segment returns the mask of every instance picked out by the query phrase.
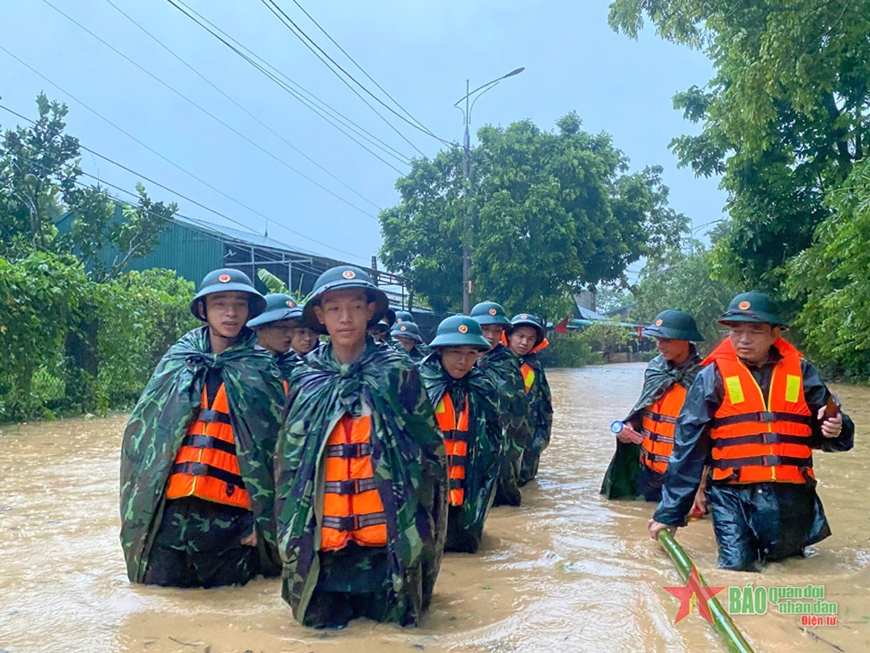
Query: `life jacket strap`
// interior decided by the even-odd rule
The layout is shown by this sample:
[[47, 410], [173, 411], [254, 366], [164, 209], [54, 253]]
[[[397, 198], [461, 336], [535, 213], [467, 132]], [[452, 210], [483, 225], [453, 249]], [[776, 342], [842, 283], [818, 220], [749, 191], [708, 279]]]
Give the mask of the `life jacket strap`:
[[449, 481], [449, 489], [454, 490], [463, 489], [464, 485], [464, 479], [458, 479], [450, 478]]
[[327, 481], [325, 484], [325, 493], [344, 495], [352, 495], [377, 489], [377, 483], [373, 477], [362, 479], [352, 479], [337, 481]]
[[230, 416], [226, 413], [210, 409], [201, 409], [197, 417], [197, 421], [206, 422], [214, 422], [226, 424], [231, 424]]
[[774, 455], [770, 455], [752, 456], [748, 457], [724, 459], [712, 459], [712, 467], [719, 469], [734, 469], [751, 466], [764, 467], [791, 466], [802, 467], [812, 467], [812, 456], [806, 457], [794, 457]]
[[340, 531], [355, 531], [364, 528], [377, 525], [386, 524], [386, 516], [384, 512], [380, 512], [361, 515], [352, 515], [340, 517], [334, 516], [323, 516], [322, 527]]
[[348, 443], [344, 444], [334, 445], [327, 446], [327, 456], [346, 459], [351, 458], [360, 458], [372, 455], [373, 450], [370, 443]]
[[245, 485], [241, 476], [227, 471], [214, 466], [199, 462], [185, 462], [173, 464], [172, 474], [183, 474], [191, 476], [207, 476], [212, 477], [239, 488], [244, 489]]
[[793, 414], [784, 412], [770, 411], [761, 411], [715, 418], [712, 423], [712, 427], [715, 428], [743, 423], [752, 422], [771, 423], [780, 421], [808, 425], [812, 424], [811, 416]]
[[653, 442], [657, 442], [674, 443], [674, 436], [668, 436], [643, 428], [642, 431], [643, 435]]
[[234, 443], [225, 441], [215, 437], [203, 435], [187, 435], [181, 445], [191, 447], [216, 449], [235, 456], [236, 454], [236, 448]]
[[642, 459], [645, 459], [650, 462], [668, 463], [670, 459], [669, 456], [665, 456], [657, 454], [652, 453], [646, 450], [642, 450], [640, 455]]
[[795, 444], [809, 446], [809, 438], [805, 436], [794, 435], [790, 434], [782, 434], [774, 432], [762, 432], [762, 433], [731, 437], [713, 439], [713, 446], [717, 449], [725, 449], [732, 446], [752, 445]]
[[658, 413], [653, 412], [649, 410], [644, 410], [642, 413], [642, 417], [649, 419], [655, 422], [665, 423], [672, 424], [676, 424], [676, 417], [674, 417]]

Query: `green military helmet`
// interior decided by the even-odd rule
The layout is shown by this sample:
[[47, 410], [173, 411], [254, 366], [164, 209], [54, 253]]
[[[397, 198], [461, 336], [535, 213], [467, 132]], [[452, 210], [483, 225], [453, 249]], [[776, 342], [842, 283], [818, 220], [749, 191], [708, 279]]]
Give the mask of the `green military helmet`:
[[413, 323], [414, 319], [412, 315], [409, 311], [400, 310], [395, 312], [395, 321], [398, 323], [405, 323], [409, 322]]
[[756, 291], [751, 291], [739, 294], [733, 298], [724, 314], [719, 317], [720, 324], [729, 324], [739, 322], [767, 323], [773, 326], [787, 327], [779, 314], [779, 309], [775, 301], [767, 294]]
[[200, 314], [198, 308], [200, 303], [208, 295], [226, 292], [243, 292], [249, 295], [249, 318], [254, 318], [262, 313], [266, 305], [266, 300], [256, 289], [248, 276], [239, 270], [227, 268], [210, 271], [201, 281], [198, 292], [190, 304], [190, 311], [198, 319], [206, 321]]
[[392, 313], [386, 294], [376, 286], [369, 274], [356, 266], [342, 265], [330, 269], [319, 276], [314, 285], [314, 290], [304, 308], [303, 313], [304, 324], [319, 334], [326, 334], [326, 328], [318, 321], [314, 312], [314, 307], [319, 305], [323, 294], [329, 291], [360, 288], [367, 291], [368, 301], [375, 303], [375, 312], [368, 326], [375, 326], [388, 312]]
[[438, 326], [435, 339], [428, 345], [433, 349], [438, 349], [444, 347], [453, 347], [470, 346], [475, 347], [479, 351], [488, 351], [490, 346], [483, 336], [480, 324], [472, 317], [457, 315], [445, 319]]
[[516, 315], [510, 322], [510, 326], [507, 332], [508, 337], [513, 330], [514, 329], [521, 326], [528, 326], [534, 328], [536, 332], [536, 339], [535, 346], [541, 344], [545, 338], [545, 329], [543, 321], [533, 315], [524, 313]]
[[690, 314], [678, 309], [669, 309], [658, 314], [651, 325], [644, 327], [643, 332], [647, 336], [686, 341], [700, 342], [704, 340], [703, 336], [699, 333], [695, 320]]
[[266, 305], [263, 313], [256, 317], [248, 321], [247, 326], [251, 328], [285, 320], [301, 318], [302, 310], [291, 296], [279, 293], [265, 295]]
[[495, 324], [510, 327], [511, 321], [507, 318], [503, 307], [495, 302], [482, 302], [475, 305], [470, 312], [470, 316], [480, 325], [490, 325]]
[[418, 325], [413, 322], [398, 322], [398, 315], [397, 318], [397, 322], [393, 326], [391, 330], [391, 336], [394, 338], [407, 338], [419, 344], [423, 344], [423, 340], [420, 334]]

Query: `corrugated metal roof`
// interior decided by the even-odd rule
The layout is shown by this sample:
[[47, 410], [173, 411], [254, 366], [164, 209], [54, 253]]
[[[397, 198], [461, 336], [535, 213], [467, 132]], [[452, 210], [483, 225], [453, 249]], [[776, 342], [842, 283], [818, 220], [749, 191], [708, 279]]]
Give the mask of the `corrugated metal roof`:
[[216, 224], [177, 216], [173, 220], [197, 230], [215, 233], [231, 240], [258, 247], [316, 256], [314, 252], [296, 246], [292, 246], [267, 236], [251, 232], [246, 232]]

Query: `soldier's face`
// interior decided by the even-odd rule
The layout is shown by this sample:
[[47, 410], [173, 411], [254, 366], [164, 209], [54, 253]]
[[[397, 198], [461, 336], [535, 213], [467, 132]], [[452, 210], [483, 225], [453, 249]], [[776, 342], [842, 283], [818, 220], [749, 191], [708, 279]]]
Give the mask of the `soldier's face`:
[[738, 356], [745, 361], [756, 365], [764, 363], [767, 359], [769, 351], [774, 342], [779, 338], [782, 332], [781, 328], [766, 324], [747, 322], [736, 322], [729, 325], [729, 338]]
[[655, 339], [657, 348], [666, 361], [682, 360], [688, 357], [689, 353], [689, 342], [684, 340], [656, 337]]
[[296, 326], [295, 320], [282, 320], [265, 325], [257, 330], [258, 344], [268, 350], [274, 355], [280, 353], [286, 353], [290, 349], [292, 341], [292, 334]]
[[510, 349], [518, 356], [523, 356], [529, 353], [534, 346], [537, 338], [537, 334], [534, 328], [527, 326], [521, 326], [514, 329], [508, 339]]
[[413, 350], [416, 344], [416, 342], [412, 339], [400, 336], [395, 336], [396, 340], [402, 345], [406, 352], [409, 352]]
[[313, 350], [317, 343], [317, 335], [314, 331], [307, 327], [302, 326], [298, 326], [292, 330], [291, 348], [299, 355], [304, 355]]
[[369, 302], [366, 291], [362, 289], [341, 289], [324, 293], [319, 306], [314, 307], [315, 315], [320, 323], [324, 325], [332, 341], [338, 346], [352, 346], [364, 341], [368, 323], [372, 318], [376, 308], [374, 302]]
[[490, 345], [490, 347], [494, 347], [500, 343], [502, 333], [504, 329], [503, 325], [492, 324], [487, 325], [481, 325], [482, 332], [484, 337]]
[[477, 359], [478, 352], [476, 348], [469, 346], [463, 346], [459, 347], [445, 347], [441, 349], [440, 354], [442, 365], [451, 377], [455, 379], [460, 379], [465, 377], [473, 367]]
[[237, 337], [248, 320], [249, 310], [248, 294], [243, 292], [231, 291], [212, 294], [205, 297], [205, 317], [210, 329], [225, 338], [232, 339]]

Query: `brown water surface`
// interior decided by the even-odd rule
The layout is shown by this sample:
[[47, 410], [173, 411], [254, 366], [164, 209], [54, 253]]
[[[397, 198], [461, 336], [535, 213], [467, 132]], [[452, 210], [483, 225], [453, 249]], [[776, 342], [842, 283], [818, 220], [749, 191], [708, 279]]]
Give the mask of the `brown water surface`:
[[[526, 488], [522, 508], [501, 507], [492, 511], [479, 555], [446, 555], [431, 610], [420, 629], [410, 630], [358, 620], [342, 632], [318, 632], [298, 627], [279, 595], [279, 580], [258, 580], [241, 589], [177, 590], [131, 586], [127, 581], [117, 535], [118, 456], [125, 415], [2, 428], [0, 446], [0, 652], [131, 651], [153, 653], [320, 651], [380, 652], [407, 651], [724, 651], [713, 628], [696, 614], [674, 626], [679, 602], [661, 587], [682, 584], [670, 560], [645, 533], [653, 505], [602, 500], [597, 491], [614, 447], [608, 424], [628, 411], [640, 389], [644, 365], [632, 364], [550, 372], [556, 412], [552, 445], [544, 455], [538, 483]], [[734, 617], [757, 651], [870, 651], [870, 512], [867, 508], [870, 455], [862, 443], [870, 417], [870, 389], [837, 387], [845, 407], [858, 424], [858, 448], [849, 454], [816, 456], [820, 490], [835, 535], [810, 550], [808, 558], [769, 566], [762, 575], [717, 571], [716, 550], [709, 519], [680, 530], [678, 538], [711, 585], [825, 585], [826, 600], [838, 602], [839, 626], [801, 629], [798, 617], [774, 614]]]

